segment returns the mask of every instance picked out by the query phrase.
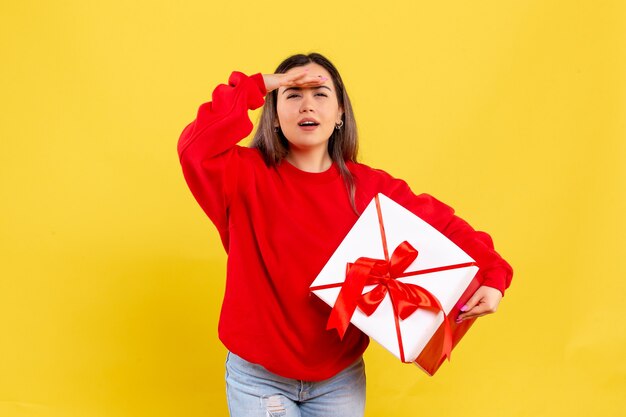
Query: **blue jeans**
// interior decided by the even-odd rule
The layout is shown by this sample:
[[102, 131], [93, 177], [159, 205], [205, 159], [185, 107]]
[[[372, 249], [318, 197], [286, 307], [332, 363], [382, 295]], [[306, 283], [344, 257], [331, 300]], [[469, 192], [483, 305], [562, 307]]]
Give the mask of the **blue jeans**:
[[336, 375], [326, 380], [314, 382], [310, 382], [286, 378], [273, 374], [260, 365], [251, 363], [234, 354], [229, 352], [226, 363], [226, 381], [229, 412], [231, 417], [358, 417], [364, 416], [365, 398], [365, 380], [364, 363], [362, 358]]

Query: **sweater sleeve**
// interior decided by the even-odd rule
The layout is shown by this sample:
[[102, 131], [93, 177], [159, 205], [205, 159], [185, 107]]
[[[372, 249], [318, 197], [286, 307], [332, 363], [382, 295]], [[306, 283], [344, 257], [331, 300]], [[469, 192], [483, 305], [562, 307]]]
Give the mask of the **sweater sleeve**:
[[256, 109], [263, 105], [266, 92], [264, 81], [261, 73], [249, 77], [239, 72], [232, 72], [227, 85], [222, 84], [216, 87], [212, 95], [212, 101], [203, 104], [199, 107], [196, 119], [184, 128], [178, 142], [178, 152], [184, 176], [191, 191], [199, 204], [218, 229], [225, 248], [228, 249], [228, 206], [235, 186], [238, 160], [238, 150], [236, 144], [252, 132], [253, 126], [248, 116], [248, 110]]
[[403, 180], [395, 180], [389, 196], [430, 224], [467, 253], [476, 261], [480, 269], [479, 278], [484, 285], [498, 289], [503, 294], [510, 285], [513, 273], [512, 268], [495, 250], [493, 242], [489, 234], [475, 230], [464, 220], [454, 214], [454, 209], [427, 194], [415, 195]]

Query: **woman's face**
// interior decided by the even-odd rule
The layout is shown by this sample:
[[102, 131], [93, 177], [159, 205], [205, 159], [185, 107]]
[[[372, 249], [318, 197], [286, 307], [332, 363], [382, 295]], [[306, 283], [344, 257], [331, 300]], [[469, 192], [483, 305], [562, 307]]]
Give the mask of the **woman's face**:
[[327, 143], [337, 123], [340, 123], [343, 111], [339, 106], [336, 91], [331, 76], [326, 69], [316, 63], [310, 63], [304, 66], [291, 68], [287, 73], [299, 72], [306, 68], [311, 75], [326, 77], [324, 83], [319, 86], [310, 88], [286, 87], [279, 87], [277, 94], [277, 109], [278, 121], [280, 128], [290, 144], [290, 149], [295, 147], [300, 151], [312, 151], [321, 147], [327, 147]]

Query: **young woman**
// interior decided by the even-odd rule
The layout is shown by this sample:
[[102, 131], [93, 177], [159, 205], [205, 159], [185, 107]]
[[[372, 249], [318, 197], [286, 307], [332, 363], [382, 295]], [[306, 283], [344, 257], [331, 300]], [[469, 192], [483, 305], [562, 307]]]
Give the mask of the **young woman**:
[[[474, 230], [448, 206], [426, 194], [415, 195], [404, 181], [392, 177], [385, 172], [357, 163], [357, 129], [349, 98], [338, 71], [326, 58], [318, 54], [290, 56], [279, 65], [274, 74], [248, 76], [234, 71], [227, 85], [220, 85], [213, 92], [212, 101], [200, 106], [195, 120], [184, 129], [177, 146], [186, 181], [197, 201], [217, 228], [228, 256], [226, 288], [219, 324], [219, 337], [229, 351], [226, 366], [227, 397], [231, 416], [362, 416], [364, 411], [365, 377], [362, 355], [370, 339], [351, 325], [341, 341], [336, 331], [326, 331], [330, 308], [309, 292], [309, 286], [375, 194], [382, 192], [432, 225], [463, 249], [479, 263], [482, 284], [455, 320], [460, 321], [495, 312], [512, 276], [512, 269], [495, 251], [489, 235]], [[265, 105], [251, 147], [243, 147], [236, 144], [253, 130], [247, 111]]]

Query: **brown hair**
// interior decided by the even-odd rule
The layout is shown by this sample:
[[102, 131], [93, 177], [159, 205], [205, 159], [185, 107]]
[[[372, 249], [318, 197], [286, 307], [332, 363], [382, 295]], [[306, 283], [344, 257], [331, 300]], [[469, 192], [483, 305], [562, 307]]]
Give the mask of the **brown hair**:
[[[306, 54], [299, 54], [288, 57], [276, 68], [275, 73], [285, 73], [292, 68], [314, 63], [319, 65], [326, 69], [330, 74], [337, 93], [338, 103], [343, 110], [342, 118], [343, 122], [341, 129], [334, 129], [329, 139], [328, 150], [331, 159], [336, 163], [347, 189], [352, 209], [358, 214], [355, 202], [355, 184], [353, 176], [346, 166], [346, 161], [356, 162], [358, 149], [358, 139], [356, 122], [348, 95], [338, 70], [326, 57], [317, 53]], [[281, 131], [275, 131], [275, 122], [277, 118], [277, 89], [266, 96], [266, 101], [261, 114], [257, 130], [250, 146], [259, 149], [268, 165], [274, 166], [280, 163], [287, 155], [289, 151], [289, 143]]]

